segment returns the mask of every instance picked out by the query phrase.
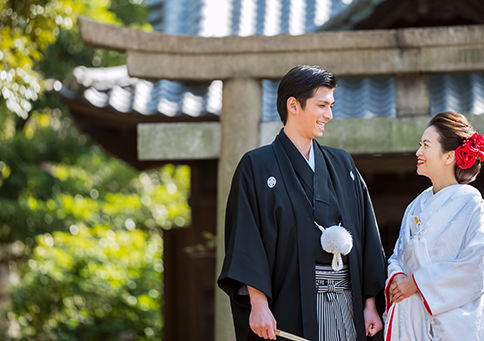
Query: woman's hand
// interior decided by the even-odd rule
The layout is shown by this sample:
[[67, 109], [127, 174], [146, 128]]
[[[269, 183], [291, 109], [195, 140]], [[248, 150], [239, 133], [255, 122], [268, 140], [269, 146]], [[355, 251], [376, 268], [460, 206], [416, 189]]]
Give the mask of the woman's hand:
[[372, 337], [378, 332], [383, 329], [383, 325], [378, 313], [376, 309], [375, 298], [370, 298], [365, 301], [364, 316], [366, 335]]
[[418, 292], [418, 290], [411, 276], [407, 276], [402, 274], [399, 274], [394, 277], [390, 286], [390, 296], [392, 301], [398, 303]]
[[262, 338], [267, 339], [276, 340], [276, 337], [274, 331], [276, 328], [276, 321], [271, 311], [268, 306], [268, 302], [265, 294], [254, 288], [247, 286], [249, 292], [251, 304], [251, 312], [249, 318], [249, 324], [253, 332]]

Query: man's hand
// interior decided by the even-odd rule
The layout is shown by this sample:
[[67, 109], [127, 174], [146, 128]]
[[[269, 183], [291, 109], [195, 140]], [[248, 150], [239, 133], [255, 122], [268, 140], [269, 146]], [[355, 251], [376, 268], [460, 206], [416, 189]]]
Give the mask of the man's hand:
[[376, 309], [375, 298], [370, 298], [365, 301], [364, 315], [366, 335], [372, 337], [378, 332], [383, 329], [383, 325], [378, 313]]
[[402, 274], [399, 274], [394, 277], [390, 286], [390, 296], [392, 300], [396, 303], [398, 303], [418, 292], [417, 288], [411, 276], [407, 276]]
[[249, 318], [249, 324], [253, 332], [262, 338], [267, 339], [276, 340], [276, 335], [275, 337], [274, 331], [276, 328], [276, 321], [273, 315], [268, 306], [268, 302], [265, 294], [254, 288], [247, 286], [249, 292], [251, 304], [251, 312]]

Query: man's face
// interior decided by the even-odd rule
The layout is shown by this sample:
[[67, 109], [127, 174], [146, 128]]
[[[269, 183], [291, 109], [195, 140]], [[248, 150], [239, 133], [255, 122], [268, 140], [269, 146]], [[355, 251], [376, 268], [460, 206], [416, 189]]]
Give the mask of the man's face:
[[330, 89], [325, 87], [318, 87], [313, 96], [306, 101], [306, 107], [303, 109], [298, 101], [292, 115], [290, 124], [294, 124], [294, 127], [302, 138], [306, 138], [310, 139], [322, 137], [325, 128], [325, 124], [333, 118], [332, 111], [332, 107], [334, 103], [334, 99], [333, 95], [334, 89]]

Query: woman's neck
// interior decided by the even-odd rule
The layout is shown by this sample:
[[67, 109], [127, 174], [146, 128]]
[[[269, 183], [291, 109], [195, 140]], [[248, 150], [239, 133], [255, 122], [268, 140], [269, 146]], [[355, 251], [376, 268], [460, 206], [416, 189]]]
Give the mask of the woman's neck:
[[448, 177], [444, 177], [436, 179], [431, 179], [433, 186], [433, 193], [435, 194], [446, 187], [458, 184], [457, 180], [456, 180], [455, 176], [446, 176]]

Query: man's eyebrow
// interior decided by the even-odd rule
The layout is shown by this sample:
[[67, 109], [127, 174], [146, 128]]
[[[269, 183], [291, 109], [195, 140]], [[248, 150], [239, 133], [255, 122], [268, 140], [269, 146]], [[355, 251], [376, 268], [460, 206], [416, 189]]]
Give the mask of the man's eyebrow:
[[327, 104], [330, 105], [334, 105], [335, 101], [334, 101], [331, 103], [325, 100], [321, 99], [319, 99], [318, 102], [322, 102]]
[[431, 141], [427, 139], [421, 141], [424, 142], [430, 142], [431, 144]]

